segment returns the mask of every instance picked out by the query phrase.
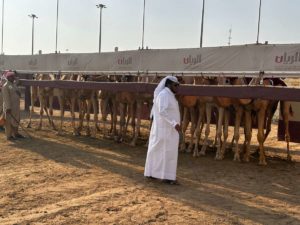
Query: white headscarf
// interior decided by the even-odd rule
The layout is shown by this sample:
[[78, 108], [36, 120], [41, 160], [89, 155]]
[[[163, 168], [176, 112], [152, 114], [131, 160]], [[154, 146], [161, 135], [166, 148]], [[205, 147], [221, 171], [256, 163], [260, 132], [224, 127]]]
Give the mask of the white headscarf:
[[7, 80], [3, 75], [0, 75], [0, 88], [4, 85]]
[[163, 79], [160, 82], [156, 88], [154, 92], [154, 100], [155, 100], [159, 93], [165, 88], [165, 84], [167, 80], [170, 80], [176, 83], [179, 83], [177, 78], [173, 76], [169, 75], [167, 76]]
[[[160, 82], [154, 91], [154, 96], [153, 103], [154, 103], [156, 98], [159, 94], [165, 87], [165, 84], [167, 80], [170, 80], [176, 83], [179, 83], [177, 78], [173, 76], [169, 75], [167, 76], [163, 79]], [[150, 114], [150, 119], [154, 118], [153, 117], [153, 106], [152, 106]]]

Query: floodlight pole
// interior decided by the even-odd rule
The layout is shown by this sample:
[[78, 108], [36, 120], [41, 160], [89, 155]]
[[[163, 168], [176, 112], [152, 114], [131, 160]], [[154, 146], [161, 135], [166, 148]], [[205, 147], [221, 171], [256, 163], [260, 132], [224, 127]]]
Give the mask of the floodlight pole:
[[259, 11], [258, 24], [257, 37], [256, 44], [259, 44], [259, 39], [260, 25], [261, 11], [261, 2], [263, 1], [260, 0], [259, 7]]
[[1, 41], [1, 54], [4, 54], [3, 50], [3, 46], [4, 34], [4, 0], [2, 2], [2, 26]]
[[57, 53], [58, 39], [58, 23], [59, 9], [59, 0], [57, 0], [57, 4], [56, 17], [56, 40], [55, 49], [55, 53]]
[[96, 7], [100, 9], [100, 16], [99, 27], [100, 25], [99, 30], [99, 53], [101, 53], [101, 44], [102, 28], [102, 9], [107, 7], [105, 6], [107, 5], [101, 4], [97, 4]]
[[205, 0], [203, 0], [202, 15], [201, 26], [200, 41], [200, 48], [202, 48], [203, 38], [203, 32], [204, 18], [204, 12], [205, 4]]
[[144, 38], [145, 24], [145, 12], [146, 0], [144, 0], [143, 11], [143, 21], [142, 36], [142, 49], [144, 49]]
[[29, 14], [31, 15], [27, 15], [32, 18], [32, 50], [31, 54], [33, 55], [34, 51], [34, 20], [38, 18], [35, 14]]

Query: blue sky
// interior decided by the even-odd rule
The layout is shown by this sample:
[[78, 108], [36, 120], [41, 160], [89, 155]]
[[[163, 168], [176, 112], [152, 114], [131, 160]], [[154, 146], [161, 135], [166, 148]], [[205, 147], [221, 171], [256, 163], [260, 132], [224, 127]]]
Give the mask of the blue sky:
[[[95, 5], [99, 3], [105, 4], [107, 8], [103, 9], [102, 26], [102, 52], [114, 51], [114, 47], [118, 46], [120, 50], [134, 50], [141, 46], [142, 28], [143, 0], [59, 0], [59, 16], [58, 49], [61, 53], [98, 52], [99, 24], [99, 10]], [[146, 0], [145, 39], [145, 45], [152, 49], [165, 48], [198, 48], [200, 41], [200, 29], [202, 6], [202, 0]], [[35, 23], [35, 54], [40, 49], [45, 53], [53, 53], [55, 49], [56, 0], [4, 0], [5, 4], [4, 13], [4, 54], [31, 54], [31, 29], [32, 21], [27, 15], [33, 13], [39, 17]], [[206, 0], [204, 24], [203, 47], [220, 46], [228, 45], [229, 29], [232, 28], [232, 45], [248, 44], [256, 42], [259, 0]], [[262, 0], [262, 8], [260, 34], [260, 42], [268, 41], [270, 43], [300, 43], [300, 31], [298, 23], [300, 19], [300, 0]]]

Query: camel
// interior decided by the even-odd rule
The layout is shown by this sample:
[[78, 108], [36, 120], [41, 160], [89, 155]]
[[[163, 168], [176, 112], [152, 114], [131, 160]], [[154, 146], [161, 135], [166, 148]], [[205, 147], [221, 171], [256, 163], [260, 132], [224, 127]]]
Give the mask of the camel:
[[[189, 153], [192, 152], [193, 144], [193, 138], [196, 127], [197, 114], [198, 98], [197, 96], [179, 96], [178, 99], [181, 110], [181, 114], [182, 118], [181, 119], [182, 135], [182, 139], [180, 145], [180, 151], [184, 152], [185, 151]], [[185, 136], [187, 135], [185, 135], [189, 122], [191, 122], [191, 130], [190, 128], [191, 138], [188, 148], [186, 150]], [[194, 77], [188, 76], [184, 77], [182, 77], [178, 78], [181, 84], [194, 84]]]
[[[210, 125], [212, 109], [213, 107], [217, 107], [218, 113], [216, 124], [216, 134], [214, 144], [217, 148], [215, 159], [220, 160], [224, 158], [224, 154], [225, 152], [228, 135], [229, 118], [230, 114], [229, 107], [233, 106], [235, 110], [236, 114], [236, 120], [235, 124], [239, 126], [242, 113], [243, 112], [240, 103], [246, 104], [251, 101], [248, 99], [238, 99], [223, 97], [215, 97], [201, 96], [197, 98], [199, 102], [198, 107], [199, 115], [196, 127], [194, 138], [194, 157], [201, 155], [205, 155], [206, 150], [208, 145], [208, 136], [210, 132]], [[239, 79], [227, 78], [220, 76], [217, 78], [213, 78], [197, 77], [195, 83], [199, 85], [229, 85], [227, 84], [233, 85], [242, 84]], [[201, 134], [204, 115], [206, 115], [206, 123], [205, 136], [202, 147], [199, 153], [199, 142]], [[239, 134], [238, 129], [235, 129], [234, 140], [239, 139]]]
[[[278, 102], [277, 100], [272, 100], [253, 99], [249, 105], [249, 103], [243, 103], [242, 105], [245, 112], [245, 120], [244, 124], [245, 138], [244, 146], [245, 152], [243, 159], [247, 162], [249, 161], [250, 151], [250, 144], [252, 133], [251, 128], [252, 130], [253, 116], [253, 112], [255, 112], [258, 126], [258, 130], [257, 139], [259, 143], [259, 165], [266, 165], [266, 162], [264, 148], [264, 143], [271, 129], [271, 122], [274, 114], [277, 108]], [[285, 127], [285, 137], [287, 144], [287, 159], [291, 160], [289, 145], [290, 138], [289, 133], [289, 117], [293, 115], [291, 107], [290, 102], [286, 101], [280, 101], [280, 110], [284, 121]], [[269, 79], [255, 78], [251, 80], [250, 85], [256, 85], [262, 82], [264, 86], [265, 85], [282, 86], [286, 86], [283, 82], [277, 79]], [[236, 141], [235, 154], [235, 159], [239, 162], [238, 137]], [[266, 127], [266, 131], [264, 134], [264, 127]], [[235, 130], [235, 136], [237, 132], [238, 134], [238, 130]]]
[[[222, 160], [224, 157], [226, 146], [228, 135], [229, 118], [230, 114], [229, 107], [233, 105], [235, 103], [233, 98], [221, 97], [214, 97], [214, 102], [216, 103], [218, 110], [217, 130], [216, 131], [216, 141], [217, 149], [215, 159], [220, 160]], [[231, 85], [231, 80], [230, 78], [222, 77], [217, 77], [218, 85]], [[223, 139], [222, 141], [222, 137], [223, 135]]]
[[[113, 108], [117, 107], [116, 106], [115, 99], [115, 92], [106, 90], [100, 90], [99, 93], [100, 106], [101, 116], [101, 120], [103, 124], [103, 131], [104, 137], [106, 134], [106, 127], [107, 117], [109, 113], [111, 114], [110, 119], [110, 130], [107, 132], [113, 136], [117, 135], [116, 134], [116, 128], [113, 123], [113, 112], [115, 112], [118, 110]], [[107, 75], [108, 76], [103, 76], [103, 82], [115, 82], [115, 78], [116, 77]]]
[[[207, 139], [209, 134], [209, 130], [211, 117], [211, 111], [213, 106], [217, 107], [218, 115], [216, 123], [216, 133], [214, 145], [215, 144], [217, 148], [215, 159], [218, 160], [222, 160], [224, 157], [227, 141], [228, 135], [228, 131], [230, 112], [230, 107], [233, 106], [238, 115], [241, 109], [238, 105], [238, 100], [233, 98], [221, 97], [215, 97], [211, 98], [205, 97], [199, 97], [199, 101], [205, 103], [207, 122], [204, 143], [202, 146], [200, 154], [204, 155], [207, 145]], [[238, 79], [234, 79], [220, 76], [213, 79], [207, 80], [209, 79], [198, 78], [197, 84], [204, 84], [208, 85], [212, 84], [225, 85], [233, 85], [237, 84]], [[194, 156], [199, 156], [198, 149], [198, 144], [201, 132], [199, 133], [200, 124], [203, 119], [204, 111], [200, 112], [197, 126], [197, 130], [196, 135], [197, 139], [195, 143], [195, 151]]]
[[[78, 98], [79, 112], [79, 125], [77, 129], [77, 133], [80, 134], [81, 130], [82, 130], [83, 126], [84, 115], [86, 114], [87, 128], [87, 136], [91, 136], [90, 127], [89, 125], [90, 121], [91, 107], [93, 107], [94, 119], [94, 130], [93, 137], [96, 137], [96, 134], [100, 129], [98, 125], [98, 108], [99, 90], [80, 89], [77, 94]], [[95, 76], [79, 75], [77, 79], [77, 81], [83, 82], [87, 81], [100, 82], [108, 81], [106, 76]]]
[[[228, 132], [229, 114], [228, 107], [233, 106], [235, 110], [235, 121], [234, 136], [233, 138], [235, 143], [234, 150], [234, 161], [240, 161], [240, 155], [238, 142], [239, 138], [239, 129], [243, 112], [244, 110], [245, 116], [244, 129], [245, 135], [245, 139], [244, 146], [245, 152], [243, 160], [247, 162], [249, 161], [250, 151], [250, 144], [252, 133], [252, 112], [256, 112], [256, 117], [258, 121], [258, 130], [257, 139], [259, 143], [260, 155], [259, 165], [264, 165], [267, 163], [265, 161], [264, 148], [263, 144], [265, 139], [264, 136], [264, 129], [265, 115], [269, 104], [269, 100], [257, 99], [252, 100], [250, 99], [224, 98], [225, 97], [214, 97], [215, 101], [218, 106], [218, 111], [217, 140], [217, 146], [216, 159], [223, 159], [227, 142]], [[240, 78], [233, 78], [229, 79], [225, 79], [232, 85], [242, 85], [246, 83]], [[250, 85], [256, 85], [260, 83], [260, 78], [258, 79], [254, 78], [250, 83]], [[222, 81], [223, 77], [217, 82], [224, 85], [226, 82]], [[270, 85], [269, 80], [264, 80], [264, 85]], [[221, 140], [222, 134], [222, 127], [223, 125], [223, 137], [224, 135], [223, 141]]]
[[280, 101], [280, 108], [281, 114], [283, 118], [285, 131], [285, 140], [287, 144], [287, 159], [288, 161], [292, 161], [292, 158], [290, 154], [290, 149], [289, 145], [290, 141], [289, 124], [289, 118], [292, 117], [293, 117], [293, 111], [291, 106], [291, 102], [287, 101]]
[[[65, 110], [65, 103], [68, 102], [70, 106], [71, 120], [73, 130], [73, 134], [75, 135], [79, 135], [75, 125], [75, 107], [76, 101], [78, 98], [78, 94], [79, 90], [75, 89], [58, 89], [57, 94], [58, 99], [60, 108], [60, 126], [58, 131], [58, 135], [62, 135], [63, 133], [62, 129], [63, 125], [64, 114]], [[61, 76], [60, 80], [64, 80], [66, 81], [68, 80], [75, 81], [78, 79], [78, 75], [74, 74], [66, 74]]]
[[99, 95], [100, 103], [100, 107], [102, 116], [101, 119], [103, 123], [103, 133], [105, 137], [106, 129], [106, 125], [108, 113], [110, 113], [111, 114], [110, 119], [110, 129], [108, 133], [115, 137], [116, 134], [116, 126], [114, 126], [113, 121], [114, 123], [113, 117], [114, 119], [114, 114], [112, 114], [118, 110], [114, 108], [116, 107], [115, 99], [115, 93], [110, 91], [102, 90], [101, 89]]
[[[120, 130], [119, 128], [119, 133], [116, 137], [115, 135], [115, 140], [119, 142], [123, 142], [127, 131], [127, 127], [126, 124], [128, 124], [130, 118], [132, 118], [135, 113], [136, 99], [136, 94], [132, 92], [127, 92], [123, 91], [121, 92], [117, 92], [115, 95], [115, 101], [116, 105], [114, 108], [113, 117], [113, 126], [114, 126], [113, 130], [116, 130], [117, 119], [117, 115], [118, 115], [117, 111], [119, 111], [120, 119], [119, 124]], [[119, 78], [119, 82], [132, 82], [137, 81], [137, 77], [136, 77], [129, 75], [124, 75]], [[135, 119], [132, 119], [131, 125], [134, 133], [136, 131], [135, 124]], [[126, 120], [126, 115], [130, 115], [127, 118], [127, 123]]]
[[[245, 102], [240, 101], [240, 106], [242, 106], [244, 111], [244, 130], [245, 136], [244, 147], [244, 154], [243, 159], [245, 162], [249, 162], [250, 154], [250, 144], [252, 136], [252, 124], [253, 120], [252, 115], [255, 115], [255, 119], [257, 119], [257, 126], [258, 128], [257, 139], [259, 143], [259, 165], [266, 165], [264, 150], [264, 143], [265, 137], [264, 130], [266, 114], [270, 102], [269, 100], [257, 99], [250, 100], [246, 98]], [[234, 160], [240, 161], [240, 155], [238, 143], [239, 137], [238, 131], [239, 133], [240, 118], [242, 113], [242, 109], [240, 109], [238, 116], [236, 119], [235, 130], [234, 134], [235, 144], [235, 150]], [[262, 80], [262, 78], [253, 78], [249, 84], [250, 85], [257, 85], [262, 82], [264, 86], [265, 85], [271, 85], [270, 81], [266, 79]]]
[[[140, 130], [142, 110], [143, 105], [147, 104], [150, 110], [153, 103], [153, 93], [141, 93], [127, 92], [124, 91], [115, 93], [114, 94], [111, 101], [113, 110], [112, 123], [112, 133], [115, 137], [115, 141], [122, 142], [126, 134], [129, 122], [131, 121], [131, 125], [133, 134], [130, 143], [131, 146], [135, 146], [139, 135], [140, 135]], [[128, 76], [119, 76], [115, 78], [119, 82], [143, 82], [158, 83], [162, 77], [156, 75], [150, 77], [146, 75], [133, 77], [135, 76], [126, 75]], [[116, 129], [117, 121], [118, 110], [119, 110], [120, 118], [119, 124], [120, 124], [119, 134], [117, 135]], [[151, 127], [151, 120], [150, 125]]]
[[[278, 105], [278, 103], [280, 103], [280, 107], [279, 107], [282, 118], [284, 123], [285, 135], [285, 140], [287, 144], [287, 160], [289, 161], [293, 160], [291, 158], [289, 144], [290, 140], [289, 125], [289, 118], [293, 116], [293, 112], [290, 101], [284, 101], [272, 100], [269, 105], [267, 109], [266, 116], [266, 129], [264, 141], [266, 140], [271, 130], [271, 127], [272, 119], [274, 115]], [[271, 78], [272, 84], [272, 86], [279, 87], [279, 86], [283, 87], [287, 86], [283, 80], [278, 78], [273, 78], [272, 80]]]
[[[245, 139], [244, 148], [246, 153], [244, 155], [244, 161], [249, 161], [249, 150], [252, 133], [251, 131], [252, 127], [252, 119], [251, 114], [254, 110], [257, 114], [256, 117], [258, 121], [258, 133], [257, 137], [259, 144], [260, 154], [259, 165], [265, 165], [264, 147], [263, 145], [270, 130], [270, 121], [275, 111], [271, 111], [272, 107], [269, 100], [255, 99], [254, 100], [248, 99], [227, 98], [221, 97], [215, 97], [214, 101], [218, 107], [218, 119], [216, 137], [217, 146], [216, 159], [223, 159], [225, 151], [226, 142], [228, 135], [229, 112], [227, 107], [233, 106], [235, 110], [235, 126], [233, 139], [235, 143], [234, 150], [235, 153], [234, 158], [235, 161], [240, 161], [239, 146], [238, 147], [239, 133], [239, 129], [242, 116], [245, 110], [245, 123], [244, 127], [245, 135]], [[285, 130], [287, 145], [287, 158], [290, 159], [289, 144], [288, 118], [291, 114], [291, 110], [289, 102], [281, 102], [281, 110], [285, 123]], [[218, 84], [224, 85], [229, 82], [232, 85], [244, 85], [247, 83], [241, 78], [226, 78], [218, 77]], [[199, 138], [199, 130], [202, 117], [200, 114], [198, 121], [195, 136]], [[207, 116], [207, 124], [209, 124], [210, 118], [210, 108], [211, 104], [206, 104]], [[195, 141], [194, 156], [197, 156], [197, 152], [198, 148], [197, 144], [199, 139]], [[251, 85], [260, 83], [260, 79], [253, 79], [250, 83]], [[264, 132], [265, 118], [271, 118], [267, 121], [266, 134]], [[271, 85], [269, 79], [263, 80], [264, 85]], [[205, 149], [206, 145], [204, 143], [201, 150]], [[210, 132], [206, 130], [206, 135]], [[223, 134], [224, 138], [221, 140]], [[223, 127], [223, 133], [222, 130], [222, 125]], [[271, 114], [267, 112], [272, 112]], [[201, 81], [197, 83], [201, 83]]]
[[[32, 116], [34, 112], [34, 104], [37, 98], [39, 99], [40, 105], [40, 116], [39, 125], [37, 129], [38, 130], [42, 129], [42, 123], [44, 110], [46, 112], [49, 122], [49, 124], [54, 128], [52, 129], [56, 130], [55, 126], [53, 122], [53, 105], [54, 89], [52, 88], [47, 87], [31, 86], [31, 102], [30, 113], [29, 122], [27, 126], [27, 127], [31, 127]], [[55, 78], [53, 74], [38, 74], [33, 78], [36, 80], [42, 81], [43, 80], [55, 80]], [[49, 102], [49, 112], [48, 114], [47, 103], [47, 99]]]
[[[212, 108], [216, 106], [215, 101], [214, 103], [214, 98], [210, 96], [199, 96], [198, 99], [198, 110], [199, 114], [196, 127], [193, 138], [194, 140], [194, 151], [193, 156], [196, 157], [200, 155], [205, 155], [208, 144], [208, 137], [210, 133], [210, 127], [212, 111]], [[195, 84], [198, 85], [213, 85], [217, 84], [217, 82], [215, 78], [202, 77], [196, 77], [195, 80]], [[201, 134], [202, 129], [203, 127], [202, 125], [204, 121], [204, 116], [206, 115], [205, 135], [201, 149], [200, 153], [199, 150], [199, 145]], [[215, 142], [213, 143], [216, 143], [216, 139]]]
[[[153, 103], [153, 94], [151, 93], [135, 93], [135, 100], [136, 102], [135, 109], [132, 110], [132, 120], [136, 120], [137, 121], [132, 124], [135, 124], [133, 134], [133, 138], [130, 144], [131, 146], [135, 146], [139, 135], [140, 135], [140, 128], [141, 122], [142, 108], [144, 104], [148, 104], [147, 105], [150, 111], [151, 110]], [[138, 77], [138, 81], [141, 82], [153, 83], [157, 83], [164, 77], [161, 77], [157, 75], [153, 77], [149, 77], [144, 75], [145, 76]], [[152, 121], [150, 117], [150, 128], [151, 130]], [[146, 146], [149, 143], [147, 142]]]

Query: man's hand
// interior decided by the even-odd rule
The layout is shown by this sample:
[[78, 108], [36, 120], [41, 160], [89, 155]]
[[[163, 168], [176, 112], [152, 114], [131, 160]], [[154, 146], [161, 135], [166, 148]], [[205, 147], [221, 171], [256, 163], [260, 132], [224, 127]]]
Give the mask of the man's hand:
[[179, 124], [177, 124], [176, 123], [175, 128], [178, 132], [181, 132], [181, 128]]
[[11, 109], [6, 109], [6, 114], [11, 114]]

